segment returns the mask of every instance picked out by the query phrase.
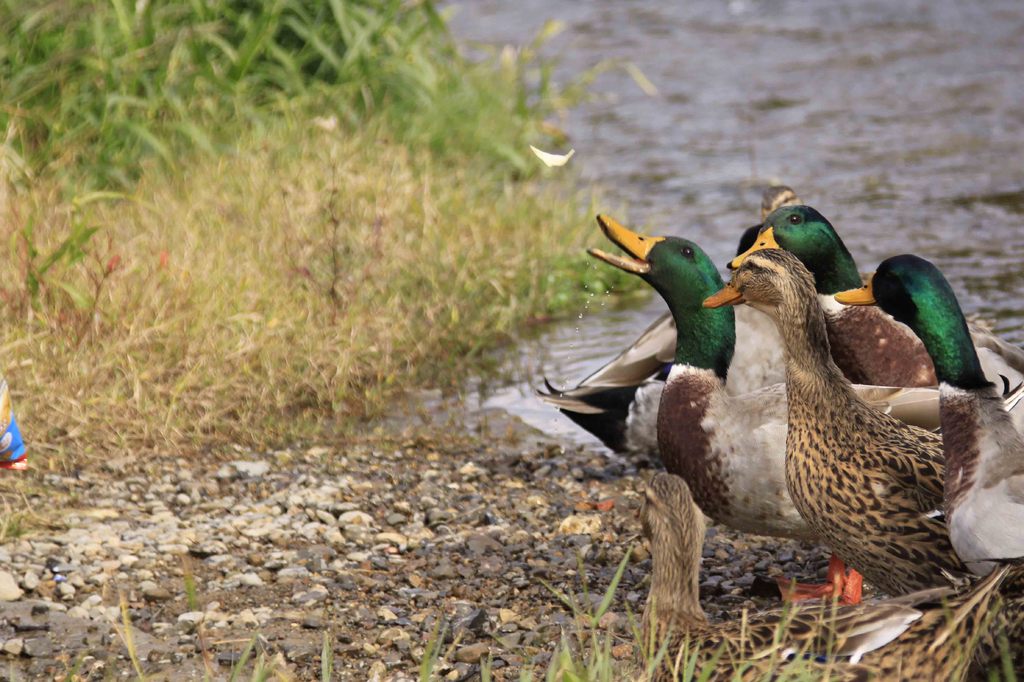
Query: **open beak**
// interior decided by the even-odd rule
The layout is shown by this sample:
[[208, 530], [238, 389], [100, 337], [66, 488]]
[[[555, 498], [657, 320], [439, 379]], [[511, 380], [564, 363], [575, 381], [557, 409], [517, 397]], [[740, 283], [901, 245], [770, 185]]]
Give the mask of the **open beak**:
[[599, 213], [597, 219], [598, 223], [605, 235], [614, 243], [624, 250], [632, 258], [627, 258], [610, 254], [599, 249], [589, 249], [588, 253], [597, 258], [626, 271], [636, 274], [647, 274], [650, 270], [650, 265], [646, 259], [651, 250], [658, 242], [663, 241], [664, 237], [649, 237], [635, 233], [608, 216]]
[[744, 302], [742, 294], [730, 283], [724, 286], [721, 290], [705, 299], [703, 303], [703, 307], [708, 308], [717, 308], [729, 305], [737, 305]]
[[760, 233], [752, 246], [729, 262], [728, 269], [733, 270], [737, 270], [747, 256], [756, 251], [764, 249], [776, 249], [781, 248], [774, 237], [773, 227], [769, 227]]
[[874, 274], [868, 276], [868, 281], [863, 287], [840, 292], [834, 295], [835, 300], [843, 304], [850, 305], [871, 305], [876, 304], [872, 286]]
[[596, 248], [589, 248], [588, 253], [592, 256], [608, 263], [625, 271], [640, 275], [647, 274], [650, 270], [650, 266], [647, 262], [631, 258], [627, 258], [612, 254]]

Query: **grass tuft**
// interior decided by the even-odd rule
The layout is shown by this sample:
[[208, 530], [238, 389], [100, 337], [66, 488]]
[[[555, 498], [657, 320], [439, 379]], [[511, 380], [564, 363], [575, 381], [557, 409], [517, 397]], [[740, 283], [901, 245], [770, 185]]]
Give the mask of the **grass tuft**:
[[23, 179], [48, 174], [66, 175], [76, 188], [131, 188], [148, 162], [185, 172], [181, 155], [230, 153], [240, 128], [266, 130], [289, 118], [303, 123], [311, 117], [351, 130], [382, 119], [397, 142], [429, 147], [438, 156], [471, 154], [515, 172], [530, 172], [524, 141], [537, 133], [548, 99], [545, 92], [525, 88], [525, 77], [542, 89], [550, 87], [549, 73], [537, 65], [533, 77], [518, 68], [523, 57], [535, 58], [535, 49], [511, 56], [502, 69], [470, 62], [460, 54], [440, 13], [431, 0], [277, 0], [260, 4], [235, 0], [94, 3], [85, 0], [0, 0], [0, 76], [5, 95], [0, 117], [5, 163]]

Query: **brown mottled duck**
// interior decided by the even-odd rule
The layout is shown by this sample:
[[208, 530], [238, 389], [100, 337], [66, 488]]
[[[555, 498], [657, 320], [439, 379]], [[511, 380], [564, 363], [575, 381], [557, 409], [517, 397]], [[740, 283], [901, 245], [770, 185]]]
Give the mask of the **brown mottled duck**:
[[652, 672], [655, 681], [681, 679], [676, 673], [693, 664], [694, 679], [765, 679], [770, 675], [797, 670], [818, 679], [842, 680], [893, 679], [962, 680], [969, 666], [981, 632], [985, 632], [999, 607], [998, 591], [1006, 569], [1000, 569], [960, 596], [951, 587], [935, 588], [896, 598], [853, 606], [835, 607], [820, 604], [750, 615], [734, 621], [709, 624], [699, 603], [698, 576], [704, 530], [703, 516], [696, 506], [683, 479], [670, 474], [656, 474], [648, 485], [641, 513], [644, 534], [651, 547], [653, 567], [650, 592], [644, 612], [645, 646], [651, 659], [661, 650], [661, 660]]
[[968, 570], [955, 553], [944, 520], [934, 512], [942, 505], [944, 460], [940, 435], [906, 424], [875, 409], [859, 398], [832, 358], [824, 316], [817, 299], [814, 278], [795, 255], [779, 249], [766, 249], [749, 254], [735, 273], [731, 283], [703, 303], [708, 308], [745, 302], [772, 316], [782, 337], [787, 376], [788, 420], [786, 455], [786, 481], [794, 504], [811, 529], [844, 560], [874, 584], [894, 595], [949, 583], [949, 575], [962, 575]]

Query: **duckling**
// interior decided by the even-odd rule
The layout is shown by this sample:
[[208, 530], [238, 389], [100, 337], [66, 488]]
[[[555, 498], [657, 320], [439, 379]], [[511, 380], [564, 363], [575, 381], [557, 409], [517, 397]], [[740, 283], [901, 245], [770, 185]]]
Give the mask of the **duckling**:
[[[557, 389], [545, 379], [545, 388], [536, 392], [540, 399], [555, 406], [564, 414], [616, 452], [630, 452], [655, 457], [657, 453], [656, 422], [661, 391], [674, 357], [676, 342], [676, 323], [668, 311], [659, 317], [632, 343], [614, 358], [581, 381], [576, 387], [565, 390]], [[778, 344], [770, 341], [778, 336], [770, 320], [753, 310], [739, 309], [736, 313], [737, 338], [733, 366], [726, 383], [730, 391], [741, 395], [762, 387], [781, 383], [784, 379], [784, 369]], [[789, 186], [771, 186], [763, 192], [760, 210], [761, 221], [780, 206], [797, 204], [801, 201]], [[760, 229], [760, 224], [745, 229], [736, 252], [743, 253], [753, 245]]]
[[685, 482], [674, 474], [656, 474], [646, 487], [641, 514], [642, 528], [652, 553], [651, 587], [643, 614], [644, 640], [654, 652], [664, 647], [664, 654], [652, 677], [657, 681], [677, 679], [674, 672], [694, 664], [694, 678], [762, 679], [794, 668], [817, 679], [911, 679], [958, 680], [964, 677], [978, 641], [977, 634], [987, 628], [999, 606], [998, 591], [1007, 570], [1002, 568], [961, 596], [946, 586], [892, 599], [844, 607], [800, 607], [751, 615], [737, 621], [709, 624], [699, 602], [698, 575], [705, 524]]
[[[944, 486], [945, 516], [954, 550], [975, 574], [987, 574], [1000, 562], [1024, 559], [1024, 440], [1006, 409], [1003, 395], [984, 373], [965, 318], [950, 284], [935, 265], [915, 255], [900, 255], [883, 261], [864, 287], [836, 294], [836, 301], [851, 306], [875, 304], [898, 321], [907, 325], [919, 337], [933, 362], [940, 385], [940, 410], [946, 471]], [[1024, 391], [1019, 385], [1013, 398], [1019, 400]]]
[[945, 523], [931, 513], [941, 505], [944, 462], [940, 435], [906, 424], [869, 406], [859, 397], [832, 358], [824, 313], [818, 301], [815, 278], [794, 254], [776, 248], [751, 252], [737, 269], [730, 284], [703, 302], [711, 308], [744, 302], [770, 315], [782, 336], [787, 376], [788, 420], [786, 455], [786, 482], [794, 504], [813, 531], [841, 557], [874, 584], [894, 595], [947, 583], [948, 575], [963, 575], [967, 569], [953, 549]]

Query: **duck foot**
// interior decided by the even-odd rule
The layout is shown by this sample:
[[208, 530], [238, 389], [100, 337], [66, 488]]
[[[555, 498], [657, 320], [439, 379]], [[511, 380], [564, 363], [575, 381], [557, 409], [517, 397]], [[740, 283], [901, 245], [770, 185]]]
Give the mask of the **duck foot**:
[[780, 578], [777, 580], [780, 592], [784, 601], [798, 601], [823, 598], [838, 598], [841, 605], [847, 605], [860, 603], [862, 596], [863, 577], [858, 572], [852, 569], [847, 573], [844, 562], [837, 556], [833, 554], [830, 558], [827, 582], [822, 584], [801, 583]]

